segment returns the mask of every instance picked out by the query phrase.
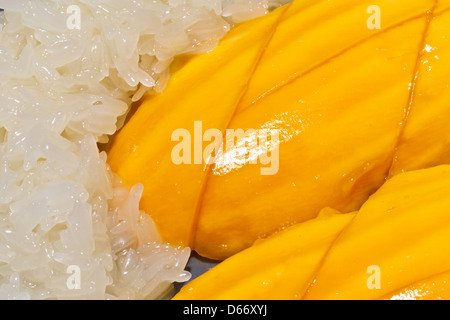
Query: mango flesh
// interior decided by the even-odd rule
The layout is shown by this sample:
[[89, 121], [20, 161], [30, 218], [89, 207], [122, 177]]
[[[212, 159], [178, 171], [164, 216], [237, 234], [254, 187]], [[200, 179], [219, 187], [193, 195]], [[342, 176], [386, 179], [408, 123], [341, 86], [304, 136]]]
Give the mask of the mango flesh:
[[[352, 222], [340, 235], [331, 248], [317, 272], [303, 299], [377, 299], [415, 283], [443, 273], [450, 270], [450, 249], [447, 244], [450, 240], [450, 219], [448, 213], [450, 209], [450, 165], [444, 165], [426, 169], [408, 172], [395, 176], [389, 180], [363, 205]], [[380, 283], [378, 290], [367, 285], [369, 276], [368, 267], [374, 265], [379, 268]]]
[[[122, 177], [124, 181], [132, 185], [139, 182], [145, 185], [141, 201], [141, 207], [152, 216], [165, 241], [175, 246], [185, 246], [191, 243], [193, 223], [196, 219], [198, 200], [202, 190], [206, 174], [206, 164], [176, 165], [172, 160], [172, 149], [175, 145], [171, 140], [173, 132], [183, 127], [193, 132], [194, 120], [202, 121], [203, 128], [224, 128], [234, 112], [232, 107], [237, 103], [246, 85], [261, 51], [273, 31], [273, 27], [285, 9], [283, 6], [265, 19], [260, 19], [243, 24], [231, 30], [217, 49], [210, 53], [193, 57], [174, 73], [163, 94], [153, 95], [147, 94], [142, 105], [115, 137], [108, 153], [108, 161], [111, 169]], [[227, 89], [221, 94], [217, 92], [218, 88]]]
[[[264, 17], [238, 26], [210, 53], [190, 59], [184, 66], [175, 72], [165, 91], [157, 95], [148, 94], [137, 112], [115, 138], [108, 156], [111, 168], [130, 184], [144, 183], [144, 191], [141, 206], [155, 221], [164, 239], [171, 244], [191, 247], [202, 255], [214, 259], [224, 259], [250, 246], [257, 239], [266, 237], [288, 226], [316, 217], [322, 208], [330, 206], [344, 213], [359, 209], [366, 199], [381, 186], [389, 174], [402, 171], [402, 165], [397, 166], [395, 159], [409, 158], [408, 147], [401, 153], [401, 145], [415, 109], [428, 107], [410, 104], [424, 85], [415, 84], [418, 72], [418, 59], [427, 38], [433, 9], [444, 17], [450, 1], [377, 1], [383, 16], [381, 29], [369, 30], [366, 25], [366, 7], [375, 4], [369, 1], [296, 1]], [[280, 129], [279, 154], [279, 168], [275, 175], [261, 175], [261, 165], [237, 162], [223, 154], [223, 159], [215, 164], [174, 164], [170, 155], [175, 144], [171, 139], [172, 132], [185, 127], [194, 138], [194, 121], [202, 121], [202, 135], [208, 128], [261, 129]], [[434, 47], [445, 46], [436, 35]], [[421, 125], [416, 125], [416, 135], [420, 136]], [[441, 157], [432, 161], [445, 162], [447, 158]]]
[[332, 209], [326, 209], [327, 214], [290, 227], [232, 256], [183, 287], [173, 299], [291, 299], [312, 299], [316, 300], [337, 299], [362, 299], [366, 300], [381, 299], [445, 299], [449, 297], [450, 257], [450, 217], [448, 213], [450, 209], [450, 164], [431, 168], [402, 173], [390, 179], [355, 213], [341, 214], [332, 213]]
[[[359, 0], [331, 1], [304, 0], [300, 1], [295, 1], [285, 13], [263, 55], [250, 81], [247, 89], [238, 107], [244, 109], [295, 79], [304, 75], [312, 70], [338, 56], [379, 33], [387, 30], [404, 22], [424, 15], [434, 4], [434, 0], [404, 1], [363, 1]], [[382, 15], [381, 29], [369, 29], [366, 24], [370, 14], [366, 14], [368, 7], [377, 4]]]
[[[414, 96], [409, 107], [406, 123], [395, 152], [394, 161], [390, 171], [391, 176], [403, 171], [425, 168], [445, 163], [450, 163], [450, 132], [448, 128], [448, 119], [450, 119], [450, 40], [450, 12], [446, 10], [434, 15], [430, 23], [425, 44], [421, 52], [420, 62], [415, 83]], [[450, 1], [441, 2], [441, 9], [445, 3], [450, 7]]]
[[450, 300], [450, 271], [445, 272], [419, 281], [399, 290], [390, 293], [381, 298], [384, 300]]
[[351, 221], [354, 217], [355, 213], [343, 214], [329, 208], [324, 208], [317, 218], [290, 227], [279, 233], [275, 234], [267, 239], [260, 240], [251, 247], [225, 260], [204, 274], [185, 285], [174, 298], [175, 300], [212, 299], [230, 300], [237, 299], [299, 299], [307, 289], [315, 271], [333, 242], [339, 234]]
[[323, 208], [329, 206], [343, 212], [356, 211], [370, 194], [382, 185], [389, 170], [409, 97], [409, 87], [416, 62], [421, 38], [416, 36], [423, 33], [426, 19], [421, 17], [373, 37], [327, 63], [298, 78], [240, 112], [236, 112], [228, 128], [276, 128], [280, 129], [279, 170], [275, 175], [261, 175], [259, 166], [229, 162], [214, 165], [206, 184], [193, 248], [202, 255], [212, 258], [225, 258], [251, 245], [255, 239], [267, 236], [287, 226], [313, 218]]

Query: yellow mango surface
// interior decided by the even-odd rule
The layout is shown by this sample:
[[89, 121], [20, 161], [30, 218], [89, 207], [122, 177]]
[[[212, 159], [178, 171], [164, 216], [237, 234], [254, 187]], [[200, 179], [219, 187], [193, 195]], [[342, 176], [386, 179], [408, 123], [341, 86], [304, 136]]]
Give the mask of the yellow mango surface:
[[206, 164], [177, 165], [172, 160], [172, 135], [177, 129], [184, 128], [193, 131], [194, 121], [202, 121], [203, 128], [223, 128], [232, 116], [234, 109], [246, 87], [260, 53], [270, 37], [274, 27], [285, 8], [283, 7], [263, 19], [254, 20], [234, 28], [213, 52], [193, 57], [181, 68], [174, 73], [163, 94], [147, 94], [142, 104], [121, 131], [115, 136], [108, 154], [108, 160], [112, 170], [121, 176], [123, 180], [131, 185], [139, 182], [145, 185], [140, 206], [151, 215], [164, 239], [173, 245], [190, 245], [199, 197], [202, 191], [206, 173]]
[[[450, 191], [450, 165], [443, 165], [436, 167], [399, 174], [386, 182], [361, 208], [352, 222], [340, 235], [328, 253], [317, 273], [312, 284], [303, 298], [308, 299], [377, 299], [434, 276], [450, 271], [450, 248], [448, 244], [450, 240], [450, 199], [448, 195]], [[379, 267], [379, 289], [367, 285], [370, 274], [367, 269], [371, 266]]]
[[340, 232], [345, 228], [353, 218], [354, 214], [342, 214], [328, 208], [321, 211], [318, 217], [307, 222], [292, 226], [264, 240], [260, 240], [253, 246], [222, 262], [201, 276], [188, 283], [173, 299], [179, 300], [188, 299], [225, 299], [298, 299], [303, 295], [327, 251]]
[[286, 226], [315, 217], [322, 208], [330, 206], [344, 212], [357, 210], [367, 197], [383, 184], [392, 161], [393, 151], [396, 145], [409, 95], [408, 87], [413, 73], [420, 41], [419, 36], [425, 27], [425, 18], [419, 18], [371, 38], [336, 58], [286, 85], [244, 110], [235, 114], [227, 128], [278, 128], [280, 132], [279, 157], [279, 171], [273, 175], [261, 175], [259, 166], [242, 164], [231, 160], [213, 166], [212, 173], [206, 183], [193, 247], [202, 255], [214, 258], [224, 258], [249, 246], [255, 239], [266, 236]]
[[388, 294], [381, 299], [386, 300], [450, 300], [450, 271], [446, 271], [446, 272], [432, 276], [426, 279], [421, 280], [397, 291]]
[[436, 167], [403, 173], [388, 180], [361, 208], [357, 213], [335, 215], [329, 214], [288, 228], [249, 248], [229, 258], [186, 285], [174, 299], [313, 299], [317, 300], [334, 299], [449, 299], [450, 255], [450, 196], [450, 164]]
[[[448, 126], [450, 115], [450, 37], [450, 11], [446, 10], [435, 15], [430, 23], [425, 44], [421, 53], [420, 62], [414, 86], [414, 93], [409, 108], [405, 126], [398, 144], [390, 174], [394, 175], [399, 172], [423, 168], [445, 163], [450, 163], [450, 133]], [[450, 1], [446, 1], [448, 7], [450, 5]], [[441, 6], [446, 3], [441, 1]]]
[[[408, 139], [408, 130], [414, 131], [413, 110], [422, 108], [419, 101], [416, 108], [413, 101], [427, 85], [416, 82], [422, 52], [429, 32], [435, 47], [440, 47], [439, 32], [444, 32], [449, 1], [437, 2], [432, 0], [404, 1], [381, 0], [377, 1], [335, 0], [326, 1], [297, 0], [263, 17], [235, 27], [211, 53], [194, 57], [174, 73], [165, 90], [159, 94], [147, 94], [136, 113], [114, 139], [108, 158], [111, 168], [129, 184], [144, 183], [141, 207], [152, 216], [164, 239], [173, 245], [190, 246], [203, 256], [215, 259], [224, 259], [250, 246], [257, 239], [266, 237], [291, 225], [314, 218], [325, 207], [332, 207], [342, 212], [349, 212], [359, 209], [366, 199], [382, 185], [390, 172], [403, 170], [399, 161], [391, 170], [393, 159], [403, 159], [400, 142]], [[273, 174], [263, 175], [261, 169], [266, 166], [233, 157], [233, 153], [240, 149], [239, 138], [236, 148], [218, 155], [214, 164], [204, 162], [212, 155], [207, 153], [198, 159], [194, 151], [191, 164], [175, 164], [173, 160], [173, 133], [179, 129], [186, 129], [192, 135], [193, 150], [199, 145], [203, 150], [208, 142], [195, 140], [209, 129], [217, 129], [224, 133], [226, 129], [259, 130], [256, 134], [240, 140], [260, 141], [262, 133], [276, 129], [280, 134], [275, 148], [279, 158], [272, 158]], [[377, 4], [383, 13], [381, 29], [369, 29], [366, 24], [368, 7]], [[244, 148], [248, 155], [259, 146], [250, 144]], [[442, 56], [445, 56], [446, 44], [442, 43]], [[433, 18], [434, 10], [441, 12]]]
[[[340, 55], [344, 54], [348, 50], [374, 36], [406, 21], [425, 15], [434, 5], [434, 0], [409, 1], [405, 0], [387, 1], [383, 0], [371, 1], [362, 0], [328, 1], [306, 0], [294, 0], [292, 7], [285, 13], [264, 53], [258, 66], [249, 82], [249, 87], [241, 101], [238, 109], [245, 109], [253, 103], [297, 78], [302, 76], [321, 65]], [[379, 6], [381, 15], [381, 29], [369, 29], [366, 24], [370, 14], [366, 14], [369, 7], [374, 5]], [[420, 33], [416, 37], [421, 37]]]

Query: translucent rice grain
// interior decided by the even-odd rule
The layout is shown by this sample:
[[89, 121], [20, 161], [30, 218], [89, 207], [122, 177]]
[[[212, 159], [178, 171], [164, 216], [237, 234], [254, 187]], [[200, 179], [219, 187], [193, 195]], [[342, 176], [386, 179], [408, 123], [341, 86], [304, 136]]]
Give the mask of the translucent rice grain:
[[[190, 248], [181, 249], [165, 245], [149, 213], [140, 211], [139, 203], [143, 190], [143, 185], [127, 186], [106, 165], [107, 154], [98, 148], [123, 125], [132, 101], [138, 101], [147, 90], [162, 91], [170, 77], [169, 68], [175, 56], [186, 53], [200, 53], [213, 49], [234, 23], [261, 15], [282, 1], [272, 0], [32, 0], [0, 0], [0, 50], [0, 299], [168, 299], [173, 293], [173, 283], [187, 281], [190, 277], [185, 267], [190, 255]], [[80, 24], [73, 29], [69, 23], [73, 6], [80, 10]]]

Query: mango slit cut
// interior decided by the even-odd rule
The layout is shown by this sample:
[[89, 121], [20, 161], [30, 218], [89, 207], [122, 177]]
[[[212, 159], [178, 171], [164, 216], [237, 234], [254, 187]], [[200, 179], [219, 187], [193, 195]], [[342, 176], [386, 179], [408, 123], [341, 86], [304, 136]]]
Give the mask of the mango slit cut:
[[405, 130], [410, 113], [414, 103], [417, 81], [420, 75], [420, 65], [422, 57], [422, 51], [425, 47], [429, 29], [432, 19], [435, 18], [434, 12], [438, 5], [438, 0], [434, 0], [434, 5], [429, 12], [426, 13], [427, 18], [425, 28], [421, 40], [413, 73], [411, 83], [409, 97], [407, 106], [405, 108], [405, 116], [402, 122], [401, 127], [394, 150], [393, 149], [391, 164], [389, 168], [387, 178], [391, 177], [392, 172], [391, 171], [392, 167], [393, 167], [398, 146], [400, 143]]
[[[200, 191], [195, 208], [192, 225], [191, 224], [190, 238], [188, 242], [188, 246], [192, 246], [195, 242], [196, 229], [197, 229], [201, 211], [202, 204], [206, 188], [208, 183], [209, 177], [212, 173], [212, 169], [215, 164], [206, 164], [205, 168], [206, 174], [202, 178], [201, 187]], [[231, 114], [224, 129], [226, 129], [233, 118], [240, 103], [248, 87], [248, 85], [253, 76], [255, 71], [258, 66], [260, 61], [274, 34], [279, 23], [290, 6], [292, 2], [287, 5], [278, 9], [284, 11], [282, 12], [273, 26], [272, 30], [265, 43], [262, 47], [254, 64], [252, 68], [252, 71], [248, 79], [246, 87], [242, 91], [241, 95], [234, 107], [234, 109]], [[221, 144], [225, 141], [224, 137]], [[221, 131], [225, 133], [225, 130]]]

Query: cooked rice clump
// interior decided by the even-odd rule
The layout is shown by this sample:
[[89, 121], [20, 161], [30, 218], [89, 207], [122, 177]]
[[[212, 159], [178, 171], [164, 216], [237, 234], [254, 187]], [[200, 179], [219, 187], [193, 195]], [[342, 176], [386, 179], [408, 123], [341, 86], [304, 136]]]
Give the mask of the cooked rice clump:
[[38, 0], [0, 0], [0, 29], [0, 200], [0, 299], [158, 299], [170, 297], [174, 281], [187, 281], [191, 275], [184, 270], [190, 254], [189, 248], [181, 250], [163, 244], [149, 215], [140, 211], [138, 203], [142, 192], [142, 184], [128, 187], [106, 166], [106, 154], [99, 151], [98, 145], [105, 142], [121, 126], [132, 101], [139, 99], [145, 90], [161, 91], [169, 78], [168, 69], [174, 56], [184, 53], [200, 53], [212, 49], [234, 23], [265, 14], [270, 7], [279, 3], [262, 0]]

